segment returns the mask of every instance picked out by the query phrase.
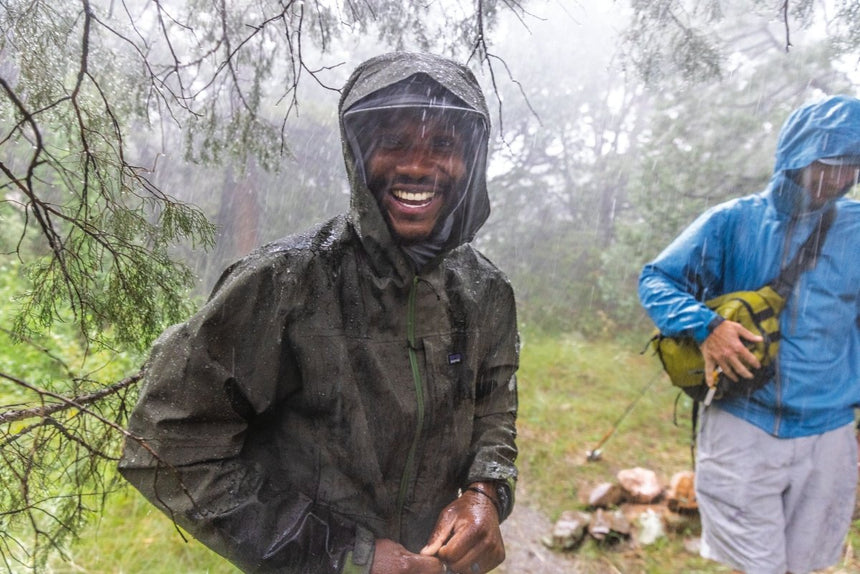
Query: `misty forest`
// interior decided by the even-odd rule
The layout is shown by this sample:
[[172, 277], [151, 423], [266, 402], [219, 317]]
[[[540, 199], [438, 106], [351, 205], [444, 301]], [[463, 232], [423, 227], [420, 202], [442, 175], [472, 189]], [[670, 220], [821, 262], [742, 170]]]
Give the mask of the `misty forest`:
[[[474, 244], [508, 276], [514, 286], [521, 339], [518, 504], [554, 521], [562, 509], [577, 506], [576, 489], [627, 466], [653, 466], [667, 475], [688, 465], [688, 427], [671, 419], [686, 414], [653, 357], [639, 355], [654, 328], [638, 303], [636, 287], [640, 269], [708, 206], [763, 189], [771, 175], [777, 131], [793, 108], [829, 94], [860, 95], [860, 1], [848, 0], [234, 0], [0, 0], [0, 467], [0, 568], [13, 572], [234, 572], [224, 560], [191, 543], [168, 518], [140, 501], [115, 471], [149, 347], [166, 326], [185, 320], [204, 301], [224, 268], [257, 247], [347, 211], [350, 199], [337, 120], [338, 92], [356, 64], [390, 50], [431, 51], [469, 65], [482, 84], [492, 116], [488, 180], [492, 212]], [[570, 572], [723, 572], [670, 541], [653, 549], [613, 550], [598, 545], [563, 557]], [[588, 466], [580, 460], [643, 390], [630, 431], [620, 427], [610, 443], [629, 450]], [[582, 351], [582, 363], [558, 358], [559, 353]]]

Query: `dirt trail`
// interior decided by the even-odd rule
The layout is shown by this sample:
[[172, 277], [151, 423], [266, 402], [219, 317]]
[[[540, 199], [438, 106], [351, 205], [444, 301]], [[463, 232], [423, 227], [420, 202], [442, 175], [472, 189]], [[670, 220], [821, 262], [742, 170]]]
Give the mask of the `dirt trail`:
[[506, 559], [504, 563], [492, 572], [496, 574], [575, 574], [579, 572], [574, 559], [563, 554], [551, 551], [540, 540], [551, 533], [553, 525], [547, 517], [524, 501], [517, 501], [511, 516], [502, 524], [501, 528], [505, 543]]
[[[518, 499], [511, 516], [501, 525], [506, 551], [506, 561], [490, 574], [622, 574], [607, 561], [604, 568], [601, 564], [590, 566], [578, 563], [575, 553], [566, 554], [552, 551], [542, 544], [541, 539], [551, 534], [553, 525], [547, 516], [529, 504], [526, 489], [518, 489]], [[849, 574], [860, 572], [860, 559], [855, 558], [855, 549], [849, 544], [846, 548], [841, 565], [821, 571], [821, 574]], [[854, 516], [855, 521], [860, 520], [860, 485], [858, 485]]]

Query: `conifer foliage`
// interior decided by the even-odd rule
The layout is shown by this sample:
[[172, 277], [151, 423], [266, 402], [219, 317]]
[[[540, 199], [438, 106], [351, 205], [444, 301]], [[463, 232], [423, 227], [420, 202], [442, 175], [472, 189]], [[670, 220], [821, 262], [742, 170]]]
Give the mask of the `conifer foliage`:
[[193, 271], [174, 256], [179, 243], [205, 248], [213, 244], [216, 229], [199, 208], [180, 201], [158, 186], [155, 177], [162, 152], [179, 148], [187, 159], [203, 165], [250, 157], [260, 166], [271, 168], [290, 150], [285, 137], [286, 120], [299, 106], [297, 91], [300, 82], [323, 82], [314, 55], [326, 54], [340, 34], [371, 34], [389, 47], [458, 52], [492, 68], [486, 37], [498, 10], [522, 11], [518, 2], [453, 0], [441, 3], [379, 2], [304, 2], [289, 0], [4, 0], [0, 5], [0, 245], [3, 294], [0, 369], [0, 569], [41, 571], [52, 552], [61, 551], [91, 511], [97, 511], [117, 479], [113, 469], [126, 433], [122, 430], [140, 375], [134, 374], [142, 353], [165, 327], [188, 316], [194, 306], [188, 290], [195, 280]]

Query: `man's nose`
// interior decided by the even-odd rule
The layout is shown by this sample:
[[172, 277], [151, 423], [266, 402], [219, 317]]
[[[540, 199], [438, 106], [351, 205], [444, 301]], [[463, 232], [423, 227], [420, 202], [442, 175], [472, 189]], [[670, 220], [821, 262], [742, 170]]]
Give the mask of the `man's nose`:
[[419, 143], [410, 146], [405, 152], [400, 163], [399, 161], [398, 169], [402, 174], [416, 176], [424, 175], [435, 167], [435, 162], [427, 146]]

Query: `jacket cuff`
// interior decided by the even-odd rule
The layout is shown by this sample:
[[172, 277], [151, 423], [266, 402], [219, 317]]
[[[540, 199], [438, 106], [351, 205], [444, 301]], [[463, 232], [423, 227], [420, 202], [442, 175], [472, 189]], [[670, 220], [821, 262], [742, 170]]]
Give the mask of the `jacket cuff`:
[[497, 495], [501, 511], [499, 519], [500, 524], [510, 515], [513, 509], [515, 498], [515, 483], [513, 479], [509, 479], [504, 481], [496, 481], [496, 487]]
[[725, 321], [725, 318], [718, 314], [708, 323], [707, 327], [708, 335], [709, 335], [720, 325]]
[[375, 537], [372, 532], [359, 525], [356, 528], [355, 544], [352, 551], [348, 552], [345, 559], [343, 569], [341, 570], [342, 574], [369, 574], [373, 563], [375, 544]]
[[693, 337], [698, 345], [701, 345], [713, 331], [717, 327], [725, 320], [723, 317], [709, 309], [710, 319], [702, 326], [695, 329], [693, 333]]

